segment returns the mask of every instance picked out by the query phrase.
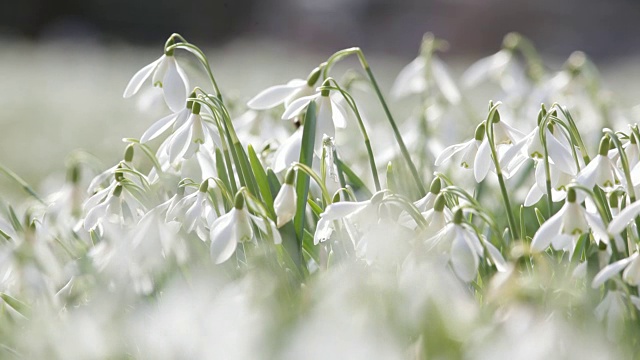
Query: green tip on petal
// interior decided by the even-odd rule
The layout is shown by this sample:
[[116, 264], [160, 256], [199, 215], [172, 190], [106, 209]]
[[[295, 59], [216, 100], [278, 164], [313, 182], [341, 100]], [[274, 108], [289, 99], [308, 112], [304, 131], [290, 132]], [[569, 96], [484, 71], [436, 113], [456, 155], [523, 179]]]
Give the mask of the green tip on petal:
[[201, 108], [201, 104], [197, 102], [193, 102], [192, 109], [192, 113], [198, 115], [200, 112]]
[[244, 206], [245, 199], [243, 194], [242, 192], [238, 192], [235, 197], [234, 207], [238, 210], [242, 210]]
[[434, 211], [441, 212], [443, 212], [445, 205], [446, 201], [445, 200], [444, 194], [440, 194], [436, 197], [434, 205]]
[[126, 162], [130, 162], [133, 160], [134, 152], [134, 146], [133, 144], [129, 144], [126, 148], [124, 154], [124, 161]]
[[202, 182], [199, 188], [199, 191], [202, 192], [207, 192], [208, 190], [208, 179]]
[[321, 74], [321, 68], [319, 67], [317, 67], [312, 70], [307, 79], [307, 84], [309, 87], [313, 87], [315, 85]]
[[123, 185], [118, 185], [114, 188], [113, 192], [113, 196], [119, 197], [121, 195], [123, 187], [121, 186]]
[[80, 176], [80, 168], [78, 164], [73, 164], [69, 170], [68, 175], [68, 179], [72, 184], [76, 184], [79, 182]]
[[462, 209], [457, 209], [454, 214], [453, 219], [453, 223], [456, 224], [460, 224], [462, 223], [463, 215]]
[[609, 145], [610, 147], [608, 136], [603, 136], [600, 142], [599, 147], [598, 154], [603, 156], [607, 156], [608, 152], [610, 148]]
[[438, 194], [440, 193], [441, 187], [441, 181], [440, 179], [436, 177], [432, 182], [430, 188], [430, 192], [437, 195]]
[[293, 185], [295, 178], [295, 170], [292, 168], [288, 170], [285, 176], [285, 184], [292, 185]]
[[480, 141], [481, 141], [484, 139], [485, 133], [485, 123], [484, 121], [478, 125], [475, 131], [475, 135], [474, 136], [475, 140]]

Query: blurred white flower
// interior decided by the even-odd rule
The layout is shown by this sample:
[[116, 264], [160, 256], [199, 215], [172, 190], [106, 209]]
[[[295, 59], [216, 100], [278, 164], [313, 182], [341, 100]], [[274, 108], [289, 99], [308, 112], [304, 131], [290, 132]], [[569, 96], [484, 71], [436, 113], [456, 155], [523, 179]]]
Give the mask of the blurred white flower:
[[126, 226], [134, 224], [144, 215], [146, 208], [140, 201], [131, 191], [139, 192], [133, 189], [138, 186], [128, 181], [113, 181], [110, 186], [98, 192], [85, 201], [83, 206], [86, 214], [83, 225], [86, 231], [93, 230], [104, 221], [121, 225]]
[[282, 240], [276, 226], [272, 221], [250, 214], [245, 204], [243, 195], [240, 193], [236, 195], [234, 208], [214, 221], [211, 227], [210, 237], [211, 243], [210, 252], [212, 260], [217, 264], [227, 261], [233, 254], [237, 247], [238, 243], [247, 242], [252, 242], [255, 238], [255, 234], [252, 227], [253, 224], [264, 233], [269, 235], [273, 240], [275, 244], [281, 244]]
[[384, 190], [373, 195], [371, 199], [359, 202], [340, 202], [334, 203], [326, 207], [323, 213], [320, 214], [320, 218], [316, 226], [316, 230], [314, 236], [314, 244], [316, 245], [329, 239], [334, 231], [334, 221], [343, 220], [346, 228], [355, 247], [362, 233], [370, 226], [378, 221], [378, 206], [386, 194]]
[[624, 325], [628, 312], [626, 302], [626, 294], [620, 290], [611, 290], [613, 291], [608, 291], [601, 303], [596, 307], [595, 312], [596, 318], [600, 321], [605, 322], [605, 326], [608, 338], [612, 341], [620, 338], [624, 329]]
[[184, 71], [180, 66], [173, 55], [163, 54], [160, 58], [142, 68], [132, 78], [128, 84], [124, 92], [123, 97], [128, 98], [136, 94], [144, 82], [151, 76], [153, 85], [162, 88], [165, 101], [168, 106], [172, 111], [177, 112], [184, 107], [187, 96], [190, 89], [188, 77]]
[[633, 286], [640, 286], [640, 258], [638, 252], [635, 252], [630, 256], [612, 263], [602, 268], [594, 278], [591, 284], [593, 288], [598, 288], [607, 281], [624, 269], [623, 274], [623, 280]]
[[[400, 98], [412, 94], [418, 94], [426, 91], [429, 86], [429, 80], [433, 80], [438, 90], [448, 102], [454, 105], [460, 102], [461, 96], [459, 91], [449, 73], [445, 64], [435, 55], [432, 53], [428, 60], [422, 55], [419, 56], [403, 68], [396, 78], [391, 90], [391, 95], [397, 98]], [[428, 64], [431, 67], [427, 68]]]
[[208, 191], [208, 180], [204, 180], [197, 191], [185, 196], [173, 204], [169, 205], [166, 216], [166, 222], [177, 220], [188, 234], [195, 230], [197, 235], [202, 241], [206, 241], [209, 237], [209, 230], [216, 218], [218, 217], [217, 210], [210, 197]]

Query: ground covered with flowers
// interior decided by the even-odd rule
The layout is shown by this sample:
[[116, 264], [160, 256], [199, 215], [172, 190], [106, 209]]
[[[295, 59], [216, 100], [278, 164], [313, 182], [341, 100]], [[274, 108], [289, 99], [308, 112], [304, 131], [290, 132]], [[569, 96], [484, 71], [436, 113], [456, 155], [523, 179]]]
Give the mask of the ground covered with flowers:
[[[196, 45], [173, 33], [156, 59], [135, 73], [124, 89], [124, 98], [162, 109], [166, 115], [124, 141], [122, 161], [100, 170], [88, 153], [76, 152], [69, 158], [66, 183], [54, 194], [41, 194], [10, 169], [0, 165], [0, 170], [30, 196], [24, 203], [4, 203], [0, 211], [0, 353], [3, 358], [93, 359], [117, 358], [358, 359], [445, 358], [450, 359], [611, 359], [632, 358], [638, 353], [640, 262], [638, 254], [640, 215], [640, 132], [631, 112], [603, 87], [596, 67], [583, 53], [575, 52], [558, 71], [545, 65], [530, 42], [517, 34], [507, 34], [499, 52], [473, 63], [459, 79], [454, 79], [439, 56], [449, 44], [426, 33], [417, 57], [400, 71], [391, 89], [382, 89], [361, 48], [342, 49], [302, 74], [291, 74], [291, 81], [230, 101], [216, 84], [215, 67]], [[478, 114], [469, 103], [479, 89], [492, 95], [486, 111]], [[400, 103], [409, 116], [396, 119], [387, 101]]]

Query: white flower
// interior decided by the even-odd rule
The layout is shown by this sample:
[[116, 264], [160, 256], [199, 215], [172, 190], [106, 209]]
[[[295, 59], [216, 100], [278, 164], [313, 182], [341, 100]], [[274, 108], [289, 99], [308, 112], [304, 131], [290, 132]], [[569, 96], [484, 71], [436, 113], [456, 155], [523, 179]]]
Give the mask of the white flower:
[[603, 284], [624, 269], [623, 276], [624, 281], [633, 286], [640, 286], [640, 258], [638, 252], [636, 252], [628, 257], [605, 266], [594, 278], [592, 282], [592, 288], [598, 288]]
[[177, 112], [171, 114], [158, 120], [151, 125], [143, 134], [140, 139], [140, 143], [145, 143], [154, 139], [158, 137], [173, 125], [173, 131], [181, 127], [192, 113], [190, 108], [185, 107]]
[[595, 312], [596, 318], [600, 321], [606, 321], [607, 337], [613, 341], [618, 340], [624, 330], [624, 323], [627, 316], [627, 304], [625, 293], [619, 290], [608, 291], [607, 294], [600, 304], [596, 307]]
[[279, 146], [274, 155], [273, 160], [273, 168], [274, 172], [278, 173], [288, 168], [293, 163], [299, 160], [302, 142], [303, 128], [300, 127], [288, 138]]
[[[462, 168], [468, 169], [472, 169], [480, 146], [485, 136], [485, 125], [483, 121], [476, 129], [474, 138], [468, 141], [458, 144], [451, 145], [443, 150], [437, 157], [434, 165], [439, 166], [443, 163], [451, 158], [458, 153], [462, 154], [459, 164]], [[482, 160], [491, 162], [491, 159], [485, 156], [486, 157]]]
[[[555, 202], [563, 200], [566, 196], [566, 186], [572, 181], [575, 174], [568, 174], [556, 165], [550, 162], [549, 167], [552, 196], [552, 201]], [[526, 207], [531, 206], [538, 202], [547, 193], [546, 186], [546, 181], [545, 166], [543, 161], [535, 161], [535, 182], [527, 194], [524, 204]]]
[[252, 223], [258, 227], [263, 233], [268, 234], [272, 237], [275, 244], [281, 244], [282, 240], [276, 226], [269, 220], [250, 214], [247, 209], [244, 203], [244, 196], [240, 192], [236, 197], [235, 206], [227, 214], [223, 215], [214, 222], [211, 227], [210, 238], [211, 241], [210, 254], [215, 263], [219, 264], [229, 259], [235, 251], [239, 242], [249, 242], [255, 240], [255, 235], [252, 227]]
[[[428, 62], [423, 55], [419, 56], [402, 69], [398, 75], [391, 90], [392, 97], [400, 98], [412, 94], [418, 94], [426, 91], [429, 85], [428, 80], [429, 78], [433, 79], [437, 87], [447, 101], [452, 104], [456, 104], [460, 102], [461, 96], [444, 63], [436, 56], [432, 54]], [[427, 70], [427, 64], [431, 67]]]
[[199, 190], [183, 197], [182, 199], [178, 200], [177, 194], [167, 211], [166, 219], [167, 223], [173, 220], [180, 222], [183, 228], [188, 234], [195, 230], [197, 235], [202, 241], [206, 241], [209, 236], [209, 229], [217, 217], [217, 212], [215, 207], [210, 198], [208, 191], [208, 179], [201, 183]]
[[204, 120], [200, 112], [201, 107], [199, 103], [194, 103], [192, 107], [191, 113], [180, 127], [164, 141], [165, 146], [161, 146], [169, 156], [169, 160], [172, 164], [180, 157], [187, 159], [192, 157], [196, 152], [201, 144], [212, 143], [220, 147], [220, 139], [215, 125], [209, 122]]
[[597, 185], [606, 191], [610, 191], [619, 185], [624, 178], [620, 171], [612, 160], [608, 156], [608, 146], [609, 142], [606, 137], [601, 140], [598, 155], [587, 164], [580, 172], [577, 176], [576, 181], [581, 184], [589, 188], [592, 188]]
[[188, 79], [184, 71], [179, 65], [173, 55], [163, 54], [160, 58], [144, 67], [134, 75], [128, 84], [124, 92], [123, 97], [128, 98], [134, 95], [138, 92], [144, 81], [151, 77], [153, 85], [162, 88], [165, 101], [168, 106], [172, 111], [177, 112], [183, 108], [190, 88]]
[[[544, 148], [540, 138], [540, 129], [537, 125], [536, 128], [515, 144], [506, 151], [503, 156], [503, 162], [508, 161], [502, 168], [509, 173], [515, 173], [527, 159], [533, 159], [541, 162], [544, 158]], [[564, 144], [547, 128], [545, 133], [550, 164], [556, 165], [560, 169], [566, 173], [573, 174], [577, 174], [577, 167], [568, 144]], [[517, 156], [519, 154], [524, 156]]]
[[628, 224], [636, 218], [640, 213], [640, 201], [637, 201], [625, 207], [617, 216], [615, 216], [609, 224], [608, 229], [609, 234], [616, 235], [622, 232]]
[[294, 79], [283, 85], [278, 85], [267, 88], [250, 100], [247, 104], [248, 107], [255, 110], [263, 110], [272, 108], [284, 103], [285, 107], [289, 107], [292, 102], [298, 98], [307, 96], [312, 94], [316, 91], [314, 87], [322, 71], [316, 67], [310, 74], [307, 80], [298, 79]]
[[454, 216], [453, 222], [448, 224], [441, 230], [432, 237], [426, 240], [427, 245], [433, 250], [443, 253], [449, 260], [456, 275], [462, 280], [466, 282], [472, 281], [476, 278], [480, 259], [484, 257], [484, 247], [487, 248], [489, 259], [496, 267], [500, 271], [506, 270], [506, 262], [497, 248], [483, 238], [479, 238], [477, 233], [462, 223], [462, 210], [459, 209]]
[[324, 136], [335, 138], [335, 128], [346, 128], [346, 112], [338, 102], [331, 96], [327, 90], [322, 90], [313, 95], [302, 97], [292, 102], [286, 109], [281, 119], [290, 119], [300, 115], [307, 107], [311, 101], [316, 101], [317, 105], [316, 112], [316, 127], [314, 144], [315, 146], [315, 152], [319, 157], [322, 151], [323, 140]]
[[587, 232], [591, 229], [596, 240], [600, 242], [608, 243], [608, 236], [603, 223], [599, 216], [586, 211], [576, 200], [576, 194], [574, 189], [569, 188], [564, 206], [557, 213], [545, 221], [540, 227], [534, 236], [531, 245], [532, 250], [537, 251], [544, 251], [551, 243], [556, 250], [563, 249], [573, 251], [573, 244], [579, 236]]
[[320, 218], [316, 226], [316, 230], [314, 236], [314, 244], [316, 245], [329, 239], [334, 231], [333, 222], [339, 220], [344, 220], [345, 225], [353, 243], [356, 244], [360, 237], [359, 235], [371, 225], [378, 222], [378, 206], [386, 194], [383, 190], [372, 196], [370, 200], [359, 202], [340, 202], [334, 203], [326, 207], [323, 213], [320, 214]]
[[297, 197], [295, 188], [293, 185], [295, 174], [294, 170], [289, 170], [285, 177], [285, 184], [280, 189], [274, 201], [274, 207], [277, 218], [277, 228], [281, 227], [292, 219], [296, 212], [296, 207]]
[[129, 182], [114, 181], [111, 185], [90, 197], [84, 204], [84, 210], [86, 213], [84, 220], [84, 229], [87, 231], [93, 230], [105, 220], [113, 223], [117, 223], [123, 225], [130, 225], [136, 223], [142, 216], [145, 212], [145, 208], [136, 197], [131, 194], [129, 188], [137, 186]]

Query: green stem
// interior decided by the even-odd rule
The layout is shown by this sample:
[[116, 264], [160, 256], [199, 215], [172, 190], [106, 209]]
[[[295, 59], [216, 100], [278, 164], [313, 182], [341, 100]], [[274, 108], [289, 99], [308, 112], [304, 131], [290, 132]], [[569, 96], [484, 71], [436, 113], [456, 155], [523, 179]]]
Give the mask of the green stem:
[[510, 232], [513, 239], [519, 239], [516, 226], [516, 222], [513, 214], [508, 194], [499, 162], [497, 151], [495, 146], [493, 129], [494, 121], [497, 117], [497, 108], [500, 104], [499, 102], [491, 107], [487, 120], [486, 133], [488, 139], [492, 157], [495, 166], [501, 192], [507, 215]]

